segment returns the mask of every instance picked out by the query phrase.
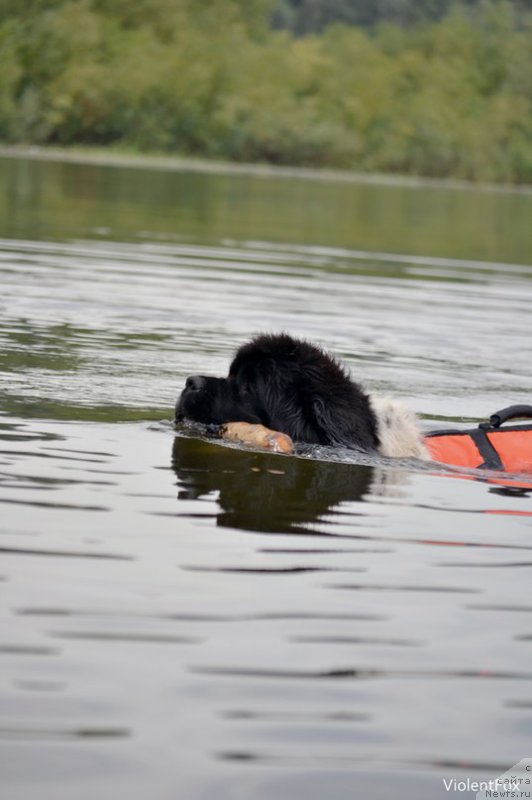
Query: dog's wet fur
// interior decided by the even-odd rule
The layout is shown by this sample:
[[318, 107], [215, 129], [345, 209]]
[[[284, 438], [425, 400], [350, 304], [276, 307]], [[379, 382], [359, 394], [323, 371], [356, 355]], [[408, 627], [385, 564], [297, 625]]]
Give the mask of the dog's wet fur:
[[288, 434], [295, 442], [350, 448], [369, 453], [378, 452], [385, 456], [410, 457], [426, 457], [423, 440], [414, 414], [396, 401], [372, 397], [351, 379], [346, 369], [331, 355], [318, 346], [283, 334], [261, 334], [239, 348], [233, 360], [226, 379], [199, 375], [189, 377], [176, 405], [176, 421], [190, 420], [208, 425], [221, 425], [228, 422], [259, 423], [271, 429]]

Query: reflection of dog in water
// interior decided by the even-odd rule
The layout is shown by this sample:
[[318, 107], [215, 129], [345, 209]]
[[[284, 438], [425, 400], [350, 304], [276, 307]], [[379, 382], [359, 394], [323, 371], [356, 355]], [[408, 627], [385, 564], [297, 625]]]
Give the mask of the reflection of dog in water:
[[372, 467], [303, 458], [289, 458], [267, 453], [260, 453], [223, 446], [195, 438], [177, 436], [174, 441], [172, 456], [173, 467], [177, 475], [180, 500], [197, 499], [217, 490], [220, 509], [218, 524], [224, 527], [271, 532], [308, 532], [308, 526], [332, 512], [342, 502], [359, 501], [370, 491], [374, 478], [374, 471]]
[[202, 423], [219, 425], [230, 422], [256, 423], [289, 435], [295, 442], [347, 447], [369, 453], [376, 452], [388, 457], [411, 457], [426, 458], [427, 454], [415, 415], [398, 402], [368, 395], [349, 376], [344, 368], [330, 355], [315, 345], [282, 334], [259, 336], [239, 349], [231, 364], [227, 378], [206, 377], [199, 375], [189, 377], [176, 406], [176, 421], [190, 420]]

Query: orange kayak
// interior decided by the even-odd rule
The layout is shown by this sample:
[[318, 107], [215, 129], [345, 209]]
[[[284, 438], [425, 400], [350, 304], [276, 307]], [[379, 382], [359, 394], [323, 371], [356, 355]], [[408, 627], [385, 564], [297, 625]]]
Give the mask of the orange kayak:
[[517, 419], [532, 419], [532, 405], [513, 405], [493, 414], [488, 421], [471, 430], [449, 430], [435, 431], [425, 435], [425, 443], [432, 458], [436, 461], [451, 465], [469, 468], [496, 470], [518, 473], [532, 473], [532, 423], [527, 423], [502, 427], [505, 422]]

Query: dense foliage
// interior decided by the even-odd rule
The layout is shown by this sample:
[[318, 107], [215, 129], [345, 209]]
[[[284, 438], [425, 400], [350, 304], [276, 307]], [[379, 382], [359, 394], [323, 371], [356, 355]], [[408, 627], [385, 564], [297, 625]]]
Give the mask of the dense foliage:
[[[422, 22], [438, 20], [447, 14], [456, 4], [456, 0], [279, 0], [273, 11], [272, 20], [274, 26], [291, 30], [297, 35], [322, 32], [328, 25], [340, 22], [345, 24], [370, 28], [385, 22], [405, 27]], [[530, 4], [530, 0], [511, 0], [516, 10], [523, 10]], [[461, 0], [463, 7], [483, 6], [485, 0]]]
[[273, 0], [0, 0], [0, 138], [5, 142], [80, 144], [115, 144], [123, 147], [225, 158], [495, 180], [532, 181], [532, 14], [505, 0], [452, 8], [442, 19], [409, 26], [379, 25], [369, 30], [341, 24], [328, 25], [320, 35], [295, 36], [291, 31], [270, 28]]

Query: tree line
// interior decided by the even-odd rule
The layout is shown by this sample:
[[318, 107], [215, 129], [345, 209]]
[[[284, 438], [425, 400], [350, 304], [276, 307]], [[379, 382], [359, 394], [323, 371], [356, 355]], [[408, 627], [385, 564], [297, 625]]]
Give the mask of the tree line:
[[[380, 18], [348, 17], [346, 10], [386, 9], [389, 0], [373, 3], [351, 0], [284, 0], [284, 6], [272, 0], [41, 0], [0, 0], [0, 139], [6, 143], [78, 145], [109, 145], [126, 149], [279, 164], [306, 165], [496, 181], [532, 182], [532, 14], [523, 4], [500, 0], [451, 5], [443, 0], [402, 0], [394, 5], [407, 15], [392, 24]], [[313, 31], [302, 31], [282, 17], [283, 11], [308, 9], [313, 2], [316, 9], [338, 10], [335, 18], [315, 22]]]
[[[274, 27], [286, 28], [298, 35], [321, 32], [328, 26], [335, 23], [371, 28], [383, 23], [391, 23], [402, 27], [406, 27], [429, 21], [439, 20], [451, 10], [457, 0], [279, 0], [273, 7], [272, 20]], [[475, 10], [485, 4], [485, 0], [462, 0], [462, 8]], [[530, 6], [530, 0], [512, 0], [512, 4], [517, 12], [523, 11]]]

